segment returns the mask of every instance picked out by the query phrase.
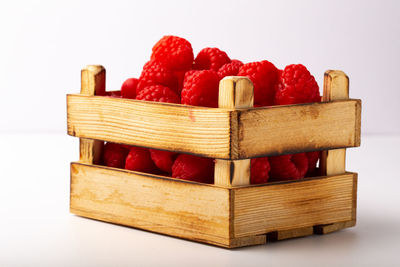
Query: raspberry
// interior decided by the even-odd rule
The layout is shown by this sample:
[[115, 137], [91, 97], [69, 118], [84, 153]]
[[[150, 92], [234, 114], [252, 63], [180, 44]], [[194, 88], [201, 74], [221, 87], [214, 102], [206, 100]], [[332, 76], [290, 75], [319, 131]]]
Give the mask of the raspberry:
[[308, 161], [307, 157], [305, 153], [299, 153], [297, 154], [286, 155], [269, 157], [269, 160], [271, 168], [270, 175], [272, 180], [295, 180], [300, 179], [304, 177], [307, 171], [308, 167]]
[[183, 104], [199, 106], [214, 107], [218, 107], [218, 102], [219, 78], [218, 74], [212, 70], [204, 70], [200, 71], [189, 71], [185, 76], [183, 88], [181, 94], [181, 103]]
[[275, 104], [282, 105], [315, 102], [320, 102], [321, 100], [319, 92], [319, 88], [314, 78], [307, 69], [306, 67], [300, 64], [293, 64], [285, 67], [283, 71], [280, 76], [279, 82], [277, 86], [275, 97]]
[[278, 82], [279, 74], [278, 70], [273, 64], [268, 61], [264, 60], [265, 61], [255, 62], [245, 64], [239, 69], [238, 76], [246, 76], [253, 82], [254, 88], [254, 105], [264, 106], [273, 105], [274, 96], [275, 92], [275, 87]]
[[122, 84], [121, 89], [121, 96], [124, 98], [136, 99], [136, 91], [139, 80], [135, 78], [129, 78]]
[[255, 158], [251, 159], [251, 175], [250, 180], [251, 184], [260, 184], [265, 183], [268, 181], [270, 168], [268, 157], [262, 157], [260, 158]]
[[180, 103], [180, 99], [179, 97], [174, 91], [167, 87], [160, 85], [153, 85], [147, 87], [140, 91], [136, 97], [136, 99], [141, 100], [150, 101], [161, 102], [176, 103]]
[[117, 168], [124, 168], [125, 162], [125, 160], [128, 154], [129, 150], [126, 149], [123, 145], [112, 143], [107, 142], [104, 147], [103, 152], [103, 162], [105, 166], [107, 166]]
[[125, 165], [125, 169], [136, 171], [151, 173], [155, 172], [156, 168], [150, 156], [150, 154], [149, 149], [145, 148], [131, 146], [129, 153], [126, 158]]
[[315, 151], [311, 152], [307, 152], [305, 153], [308, 159], [308, 173], [310, 173], [310, 174], [314, 172], [316, 168], [316, 165], [318, 161], [320, 158], [321, 152], [319, 151]]
[[161, 170], [170, 174], [172, 173], [172, 166], [176, 157], [177, 153], [173, 152], [165, 151], [160, 150], [150, 149], [151, 158], [157, 167]]
[[144, 65], [141, 75], [139, 78], [139, 82], [136, 91], [136, 96], [142, 90], [146, 87], [153, 85], [162, 85], [168, 87], [173, 90], [177, 90], [177, 81], [175, 76], [173, 72], [167, 68], [164, 64], [158, 61], [152, 60]]
[[227, 76], [236, 76], [238, 73], [240, 68], [243, 64], [241, 61], [237, 60], [232, 60], [231, 63], [228, 63], [219, 68], [218, 73], [218, 74], [220, 78], [221, 79]]
[[200, 157], [195, 156], [186, 154], [180, 154], [176, 159], [172, 167], [172, 177], [178, 178], [180, 179], [194, 181], [198, 182], [211, 183], [213, 182], [214, 170], [214, 162], [212, 159]]
[[172, 70], [177, 71], [188, 70], [192, 68], [193, 64], [194, 57], [192, 47], [190, 43], [186, 40], [182, 38], [175, 36], [164, 36], [153, 46], [152, 51], [151, 59], [156, 59], [156, 60], [164, 62], [166, 66]]
[[220, 67], [232, 61], [230, 59], [225, 52], [217, 48], [203, 48], [198, 54], [195, 59], [194, 69], [201, 70], [211, 70], [218, 71]]

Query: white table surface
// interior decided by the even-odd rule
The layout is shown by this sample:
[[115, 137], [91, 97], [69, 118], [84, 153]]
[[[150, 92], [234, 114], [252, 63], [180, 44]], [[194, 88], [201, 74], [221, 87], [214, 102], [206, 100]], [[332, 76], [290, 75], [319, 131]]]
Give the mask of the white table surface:
[[78, 139], [63, 134], [31, 135], [2, 135], [0, 138], [0, 266], [366, 266], [400, 266], [400, 156], [400, 136], [362, 136], [362, 147], [348, 150], [347, 169], [359, 173], [357, 223], [356, 227], [323, 236], [313, 236], [271, 243], [266, 245], [230, 250], [130, 228], [96, 221], [69, 214], [69, 162], [78, 160]]

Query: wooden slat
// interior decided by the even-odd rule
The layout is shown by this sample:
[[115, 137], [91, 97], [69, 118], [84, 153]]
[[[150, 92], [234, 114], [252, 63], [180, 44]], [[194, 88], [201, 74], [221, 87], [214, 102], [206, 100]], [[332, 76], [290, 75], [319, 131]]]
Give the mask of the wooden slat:
[[[345, 100], [349, 98], [349, 78], [344, 72], [336, 70], [330, 70], [325, 72], [324, 77], [324, 87], [323, 102]], [[322, 154], [320, 163], [322, 172], [325, 175], [334, 175], [341, 174], [345, 172], [346, 157], [346, 149], [332, 149], [334, 150], [323, 151]], [[360, 131], [361, 122], [356, 123], [354, 127]], [[361, 111], [356, 111], [356, 116], [361, 116]], [[359, 142], [359, 138], [357, 141]]]
[[268, 241], [274, 241], [283, 240], [287, 239], [300, 237], [312, 235], [314, 233], [314, 229], [311, 225], [311, 227], [305, 227], [293, 229], [286, 230], [282, 230], [270, 233], [267, 235], [268, 239]]
[[[228, 247], [233, 246], [234, 240], [230, 238], [229, 223], [230, 206], [229, 202], [230, 196], [229, 189], [208, 185], [143, 174], [125, 170], [75, 163], [71, 163], [71, 184], [70, 207], [71, 213], [95, 219], [134, 227], [165, 234]], [[257, 238], [254, 242], [261, 242]], [[246, 238], [247, 242], [252, 241]]]
[[[220, 81], [219, 90], [219, 100], [218, 104], [219, 108], [226, 108], [238, 110], [240, 109], [253, 107], [254, 100], [253, 85], [251, 81], [246, 77], [239, 77], [229, 76], [231, 77], [226, 77]], [[231, 186], [250, 185], [250, 159], [236, 160], [231, 160], [215, 159], [215, 168], [214, 183], [218, 185]], [[231, 155], [238, 155], [239, 131], [238, 116], [230, 116], [230, 129], [231, 127], [230, 144]]]
[[79, 95], [67, 95], [68, 107], [68, 133], [73, 136], [82, 137], [140, 146], [191, 153], [216, 158], [229, 158], [230, 148], [230, 112], [224, 109], [206, 108], [171, 104], [105, 97], [91, 97]]
[[277, 231], [291, 230], [318, 225], [352, 220], [353, 215], [354, 193], [354, 184], [356, 179], [356, 175], [352, 173], [347, 173], [342, 175], [310, 179], [302, 181], [255, 186], [237, 188], [233, 188], [233, 208], [234, 220], [233, 225], [234, 233], [234, 237], [251, 236]]
[[238, 158], [246, 158], [265, 155], [290, 154], [294, 153], [335, 148], [350, 147], [359, 146], [359, 142], [360, 130], [355, 127], [360, 122], [359, 111], [361, 104], [359, 100], [347, 100], [327, 103], [316, 103], [285, 106], [280, 106], [261, 108], [243, 111], [238, 114], [240, 127], [239, 132], [239, 149]]
[[[207, 108], [106, 97], [75, 95], [67, 95], [68, 133], [74, 136], [155, 148], [190, 153], [213, 158], [226, 159], [244, 159], [256, 156], [328, 149], [334, 148], [359, 146], [360, 130], [354, 127], [360, 122], [359, 112], [361, 105], [360, 100], [353, 100], [285, 106], [239, 110]], [[233, 150], [231, 146], [232, 136], [231, 118], [238, 120], [238, 148]]]
[[340, 230], [347, 228], [352, 227], [356, 225], [356, 221], [355, 220], [351, 220], [351, 221], [340, 222], [332, 223], [333, 224], [320, 225], [314, 226], [314, 233], [317, 234], [326, 234]]
[[[81, 70], [81, 94], [90, 96], [99, 95], [105, 95], [106, 72], [103, 66], [99, 65], [89, 65]], [[93, 140], [88, 139], [84, 138], [80, 138], [80, 162], [84, 163], [93, 164], [97, 164], [101, 162], [101, 155], [104, 143], [103, 141]]]
[[231, 239], [228, 248], [233, 248], [249, 246], [257, 245], [261, 245], [267, 243], [267, 240], [266, 235], [259, 235], [255, 236], [251, 236], [238, 238]]

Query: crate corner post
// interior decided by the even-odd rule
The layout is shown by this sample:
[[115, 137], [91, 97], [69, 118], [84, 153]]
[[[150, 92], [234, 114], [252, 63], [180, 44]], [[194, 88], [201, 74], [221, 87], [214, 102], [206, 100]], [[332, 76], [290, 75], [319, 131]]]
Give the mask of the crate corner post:
[[[337, 70], [329, 70], [324, 73], [324, 82], [322, 102], [344, 100], [349, 100], [349, 78], [343, 71]], [[340, 148], [324, 151], [322, 153], [320, 163], [320, 167], [322, 175], [330, 176], [344, 174], [346, 173], [346, 148]], [[356, 222], [356, 209], [357, 187], [357, 174], [353, 172], [353, 183], [352, 187], [353, 189], [352, 198], [353, 205], [352, 210], [352, 219], [353, 220], [324, 225], [318, 225], [314, 226], [314, 234], [325, 234], [350, 227], [355, 226]], [[360, 144], [356, 137], [355, 146]], [[360, 129], [355, 129], [355, 136]], [[360, 112], [361, 107], [357, 107], [356, 110]], [[356, 104], [360, 106], [360, 103]]]
[[230, 159], [215, 159], [215, 184], [230, 187], [234, 186], [249, 185], [250, 183], [250, 159], [240, 159], [239, 156], [238, 140], [239, 136], [239, 129], [237, 114], [236, 110], [240, 109], [253, 107], [254, 99], [253, 85], [249, 78], [236, 76], [230, 76], [223, 78], [220, 82], [219, 88], [218, 107], [221, 108], [230, 109]]
[[[349, 79], [347, 75], [342, 71], [336, 70], [327, 70], [324, 74], [323, 102], [335, 101], [340, 100], [345, 100], [349, 99]], [[321, 170], [323, 175], [334, 175], [341, 174], [345, 173], [346, 157], [346, 148], [340, 148], [324, 151], [322, 152], [321, 161]]]
[[[97, 95], [105, 95], [106, 75], [106, 71], [104, 67], [100, 65], [89, 65], [81, 70], [81, 89], [80, 94], [92, 96]], [[101, 155], [104, 144], [104, 142], [102, 141], [84, 138], [80, 138], [80, 157], [79, 161], [82, 163], [93, 164], [99, 164], [101, 161]]]

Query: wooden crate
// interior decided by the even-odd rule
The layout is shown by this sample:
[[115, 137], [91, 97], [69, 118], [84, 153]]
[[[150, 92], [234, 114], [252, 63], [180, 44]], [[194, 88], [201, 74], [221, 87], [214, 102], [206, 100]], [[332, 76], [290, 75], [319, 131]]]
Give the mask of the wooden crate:
[[[220, 81], [219, 98], [219, 108], [210, 108], [97, 96], [105, 92], [105, 69], [101, 66], [89, 66], [82, 70], [82, 83], [81, 94], [71, 94], [67, 96], [68, 134], [80, 138], [80, 161], [71, 164], [70, 212], [81, 216], [229, 248], [263, 244], [270, 240], [278, 240], [314, 234], [323, 234], [356, 225], [357, 173], [345, 172], [345, 148], [360, 146], [361, 100], [349, 99], [347, 75], [340, 71], [326, 71], [325, 76], [323, 102], [306, 104], [253, 108], [253, 87], [251, 81], [244, 77], [227, 77]], [[104, 141], [189, 153], [215, 159], [215, 184], [205, 184], [98, 165]], [[269, 183], [260, 185], [250, 185], [250, 159], [254, 157], [312, 151], [323, 150], [320, 168], [324, 175], [295, 181]]]

